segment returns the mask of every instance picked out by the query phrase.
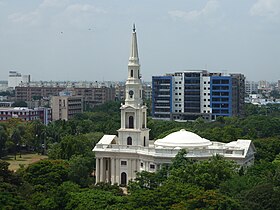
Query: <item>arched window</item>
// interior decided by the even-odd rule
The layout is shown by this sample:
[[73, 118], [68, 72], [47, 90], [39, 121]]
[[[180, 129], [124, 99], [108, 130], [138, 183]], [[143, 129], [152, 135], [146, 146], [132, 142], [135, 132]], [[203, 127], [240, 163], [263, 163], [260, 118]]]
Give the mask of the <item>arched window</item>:
[[124, 172], [122, 172], [121, 175], [121, 185], [126, 185], [127, 183], [127, 174]]
[[129, 137], [127, 139], [127, 145], [132, 145], [132, 139], [133, 138]]
[[131, 70], [130, 73], [130, 77], [133, 77], [133, 70]]
[[134, 128], [134, 120], [133, 116], [129, 116], [129, 128]]
[[143, 144], [145, 148], [146, 145], [146, 137], [144, 135], [144, 141]]

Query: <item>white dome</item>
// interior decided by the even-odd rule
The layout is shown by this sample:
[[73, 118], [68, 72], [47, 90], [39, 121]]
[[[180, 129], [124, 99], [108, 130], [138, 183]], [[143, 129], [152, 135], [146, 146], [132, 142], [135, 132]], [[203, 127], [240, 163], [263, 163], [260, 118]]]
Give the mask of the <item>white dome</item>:
[[194, 133], [187, 131], [184, 129], [181, 130], [176, 132], [174, 132], [168, 135], [162, 139], [157, 140], [153, 143], [157, 146], [170, 147], [192, 148], [197, 147], [204, 147], [208, 146], [212, 144], [209, 140], [202, 138], [198, 135]]

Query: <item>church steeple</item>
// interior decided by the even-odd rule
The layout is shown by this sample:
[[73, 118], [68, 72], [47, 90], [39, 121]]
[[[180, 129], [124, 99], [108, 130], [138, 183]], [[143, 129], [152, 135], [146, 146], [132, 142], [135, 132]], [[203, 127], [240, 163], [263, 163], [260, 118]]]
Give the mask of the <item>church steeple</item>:
[[140, 67], [138, 53], [137, 38], [135, 24], [133, 25], [131, 43], [130, 49], [130, 53], [128, 65], [128, 77], [126, 83], [126, 97], [125, 104], [128, 105], [135, 107], [141, 106], [143, 104], [142, 95], [142, 85], [140, 71]]
[[128, 145], [148, 147], [149, 145], [149, 130], [147, 127], [147, 107], [143, 104], [142, 93], [143, 92], [141, 79], [140, 72], [140, 67], [138, 53], [137, 41], [135, 24], [133, 25], [131, 45], [128, 66], [128, 77], [126, 81], [126, 85], [125, 104], [121, 104], [121, 127], [118, 131], [119, 143], [121, 145]]
[[138, 49], [137, 44], [137, 40], [136, 31], [135, 24], [133, 24], [132, 40], [131, 41], [131, 50], [129, 60], [129, 64], [139, 65]]

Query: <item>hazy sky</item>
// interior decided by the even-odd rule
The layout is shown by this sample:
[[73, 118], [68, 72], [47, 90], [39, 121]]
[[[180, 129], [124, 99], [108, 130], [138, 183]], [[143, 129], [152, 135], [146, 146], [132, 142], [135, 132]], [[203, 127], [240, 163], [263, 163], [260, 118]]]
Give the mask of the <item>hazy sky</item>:
[[24, 0], [0, 0], [0, 80], [7, 80], [9, 70], [16, 70], [24, 74], [31, 74], [32, 80], [85, 80], [89, 81], [114, 80], [125, 80], [127, 76], [127, 66], [129, 54], [132, 25], [136, 22], [138, 44], [142, 75], [145, 81], [150, 81], [152, 75], [162, 75], [166, 73], [191, 69], [206, 69], [214, 71], [244, 73], [248, 80], [260, 80], [277, 81], [280, 77], [280, 0], [140, 0]]

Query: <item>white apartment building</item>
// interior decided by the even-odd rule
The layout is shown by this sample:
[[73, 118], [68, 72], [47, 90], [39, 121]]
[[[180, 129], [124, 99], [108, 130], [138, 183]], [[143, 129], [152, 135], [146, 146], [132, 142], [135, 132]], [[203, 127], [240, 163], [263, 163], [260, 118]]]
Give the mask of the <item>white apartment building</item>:
[[21, 85], [19, 84], [29, 83], [30, 81], [30, 75], [23, 75], [20, 73], [16, 71], [9, 71], [8, 83], [8, 87], [11, 88], [15, 89], [15, 87]]

